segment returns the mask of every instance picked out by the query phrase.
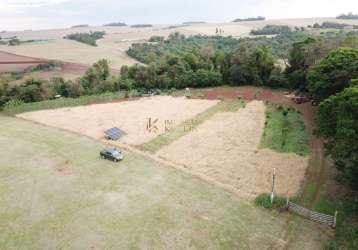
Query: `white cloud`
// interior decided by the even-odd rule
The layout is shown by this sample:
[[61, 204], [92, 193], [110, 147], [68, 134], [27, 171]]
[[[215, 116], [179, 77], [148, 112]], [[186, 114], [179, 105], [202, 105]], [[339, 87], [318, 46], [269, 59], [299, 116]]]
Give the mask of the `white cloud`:
[[332, 17], [342, 13], [346, 13], [350, 11], [358, 14], [358, 0], [0, 0], [0, 29], [20, 29], [31, 28], [36, 29], [40, 28], [61, 27], [81, 23], [85, 23], [93, 25], [116, 21], [124, 21], [130, 24], [135, 23], [179, 23], [183, 21], [194, 20], [200, 20], [212, 22], [223, 22], [232, 20], [235, 18], [241, 18], [261, 15], [265, 16], [269, 19], [274, 18], [322, 17]]
[[358, 10], [358, 4], [357, 0], [297, 0], [262, 0], [260, 7], [264, 12], [267, 17], [276, 18], [313, 17], [332, 17], [342, 13], [346, 13], [350, 11], [357, 12]]
[[0, 0], [0, 3], [1, 7], [0, 12], [8, 12], [22, 10], [28, 8], [40, 7], [47, 6], [66, 2], [69, 0]]

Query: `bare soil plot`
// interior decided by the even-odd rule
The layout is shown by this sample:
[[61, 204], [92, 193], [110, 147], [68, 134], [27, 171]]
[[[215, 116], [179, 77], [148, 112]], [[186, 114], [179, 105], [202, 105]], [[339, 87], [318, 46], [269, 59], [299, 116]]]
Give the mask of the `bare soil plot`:
[[64, 62], [62, 62], [60, 66], [57, 68], [53, 70], [44, 72], [39, 72], [34, 74], [33, 77], [44, 79], [48, 79], [59, 76], [62, 77], [67, 80], [73, 80], [84, 75], [87, 70], [88, 70], [89, 66], [76, 63]]
[[[275, 90], [262, 88], [251, 86], [243, 86], [239, 87], [222, 87], [208, 88], [201, 91], [202, 95], [203, 96], [195, 98], [202, 98], [206, 99], [213, 100], [220, 98], [236, 99], [236, 98], [240, 97], [247, 101], [258, 100], [267, 101], [275, 104], [282, 105], [286, 107], [290, 107], [295, 109], [301, 112], [304, 121], [308, 132], [312, 132], [315, 125], [315, 115], [314, 115], [316, 107], [313, 107], [310, 103], [298, 104], [294, 102], [290, 99], [285, 96], [286, 95], [284, 91]], [[310, 139], [314, 140], [317, 138], [313, 137]]]
[[[47, 63], [49, 60], [45, 59], [23, 56], [3, 51], [0, 51], [0, 73], [5, 72], [20, 72], [43, 63]], [[25, 75], [25, 77], [30, 77], [34, 78], [47, 79], [58, 76], [65, 78], [67, 80], [72, 80], [77, 78], [81, 76], [88, 70], [89, 66], [75, 63], [65, 62], [61, 62], [59, 67], [55, 69], [47, 71], [36, 72], [32, 72]], [[116, 73], [118, 71], [112, 70]], [[23, 82], [20, 79], [19, 82]], [[13, 83], [16, 84], [16, 82]]]
[[282, 195], [295, 195], [299, 189], [304, 178], [306, 168], [308, 164], [308, 158], [299, 156], [294, 154], [287, 154], [277, 153], [267, 149], [259, 149], [260, 141], [264, 126], [265, 120], [265, 107], [262, 101], [251, 101], [246, 107], [241, 109], [237, 112], [228, 112], [216, 114], [213, 118], [205, 122], [194, 131], [158, 151], [157, 155], [176, 163], [184, 165], [192, 171], [215, 180], [226, 185], [230, 185], [234, 191], [248, 197], [255, 197], [257, 194], [269, 192], [271, 188], [271, 182], [273, 169], [276, 168], [277, 176], [277, 184], [276, 191]]
[[[112, 127], [117, 126], [128, 134], [120, 140], [122, 142], [133, 145], [138, 145], [148, 141], [165, 132], [166, 120], [168, 129], [187, 120], [215, 105], [219, 101], [207, 100], [194, 100], [183, 98], [176, 98], [168, 96], [157, 96], [155, 97], [143, 98], [132, 101], [94, 105], [78, 107], [39, 111], [19, 114], [19, 117], [35, 121], [44, 124], [61, 128], [86, 135], [96, 139], [103, 139], [103, 132]], [[152, 122], [148, 130], [146, 125], [149, 125], [149, 117]]]
[[[0, 73], [5, 72], [13, 72], [22, 71], [28, 68], [28, 67], [37, 66], [41, 61], [43, 62], [44, 60], [41, 60], [37, 58], [30, 57], [17, 55], [10, 53], [2, 51], [0, 51]], [[29, 62], [39, 61], [39, 63], [31, 63]], [[21, 62], [21, 64], [14, 64], [17, 62]]]

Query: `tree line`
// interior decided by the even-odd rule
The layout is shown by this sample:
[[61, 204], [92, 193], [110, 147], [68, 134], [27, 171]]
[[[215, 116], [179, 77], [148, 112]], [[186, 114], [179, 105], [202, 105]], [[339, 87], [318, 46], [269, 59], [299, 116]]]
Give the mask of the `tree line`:
[[251, 30], [250, 35], [275, 35], [287, 33], [291, 32], [291, 28], [286, 25], [266, 25], [266, 26], [260, 29], [255, 30]]
[[232, 21], [234, 22], [238, 22], [251, 21], [262, 21], [266, 19], [266, 18], [262, 16], [257, 16], [259, 17], [242, 18], [238, 18]]
[[344, 19], [353, 20], [358, 19], [358, 14], [354, 14], [351, 12], [347, 14], [342, 14], [336, 17], [338, 19]]
[[97, 46], [97, 40], [102, 39], [106, 33], [103, 31], [97, 31], [93, 32], [91, 31], [88, 33], [78, 33], [70, 34], [65, 36], [64, 39], [68, 39], [77, 41], [83, 43], [93, 46]]

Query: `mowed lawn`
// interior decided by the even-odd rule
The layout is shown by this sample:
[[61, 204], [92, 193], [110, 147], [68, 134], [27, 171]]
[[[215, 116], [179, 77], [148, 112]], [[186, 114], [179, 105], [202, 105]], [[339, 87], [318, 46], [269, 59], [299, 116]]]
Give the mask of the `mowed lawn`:
[[97, 156], [102, 145], [83, 137], [13, 118], [0, 115], [0, 249], [266, 249], [281, 241], [286, 225], [285, 215], [280, 216], [275, 212], [270, 212], [256, 207], [251, 203], [172, 168], [163, 166], [126, 151], [125, 160], [117, 164], [102, 160]]

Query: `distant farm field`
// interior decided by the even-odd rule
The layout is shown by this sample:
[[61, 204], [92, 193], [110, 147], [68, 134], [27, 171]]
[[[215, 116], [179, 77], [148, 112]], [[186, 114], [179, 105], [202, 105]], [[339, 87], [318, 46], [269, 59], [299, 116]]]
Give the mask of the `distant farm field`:
[[[49, 60], [34, 57], [22, 56], [8, 52], [0, 51], [0, 73], [15, 72], [23, 72], [32, 67], [35, 67], [41, 64], [49, 63]], [[76, 63], [66, 62], [60, 62], [57, 68], [45, 71], [33, 72], [25, 73], [23, 78], [28, 78], [51, 79], [49, 78], [60, 76], [66, 79], [75, 79], [83, 75], [87, 70], [89, 66]]]
[[[261, 21], [230, 23], [204, 24], [191, 25], [187, 26], [170, 27], [171, 25], [155, 25], [149, 28], [111, 27], [89, 27], [66, 29], [34, 31], [6, 32], [1, 35], [4, 37], [11, 37], [16, 36], [22, 40], [44, 40], [44, 42], [27, 43], [19, 46], [0, 46], [0, 51], [5, 51], [26, 56], [60, 60], [63, 61], [90, 65], [103, 58], [108, 59], [111, 63], [111, 68], [118, 69], [124, 65], [131, 65], [138, 62], [127, 55], [126, 50], [134, 43], [143, 42], [147, 42], [151, 36], [163, 36], [167, 37], [170, 33], [177, 31], [185, 35], [216, 35], [217, 27], [223, 31], [223, 35], [237, 37], [249, 36], [251, 29], [258, 29], [268, 24], [281, 25], [287, 25], [291, 27], [312, 25], [317, 22], [321, 23], [325, 21], [358, 25], [358, 20], [340, 20], [332, 18], [308, 18], [306, 19], [282, 19]], [[106, 36], [102, 39], [97, 41], [98, 46], [94, 47], [74, 41], [63, 39], [63, 37], [69, 34], [79, 32], [88, 32], [91, 31], [106, 31]]]

